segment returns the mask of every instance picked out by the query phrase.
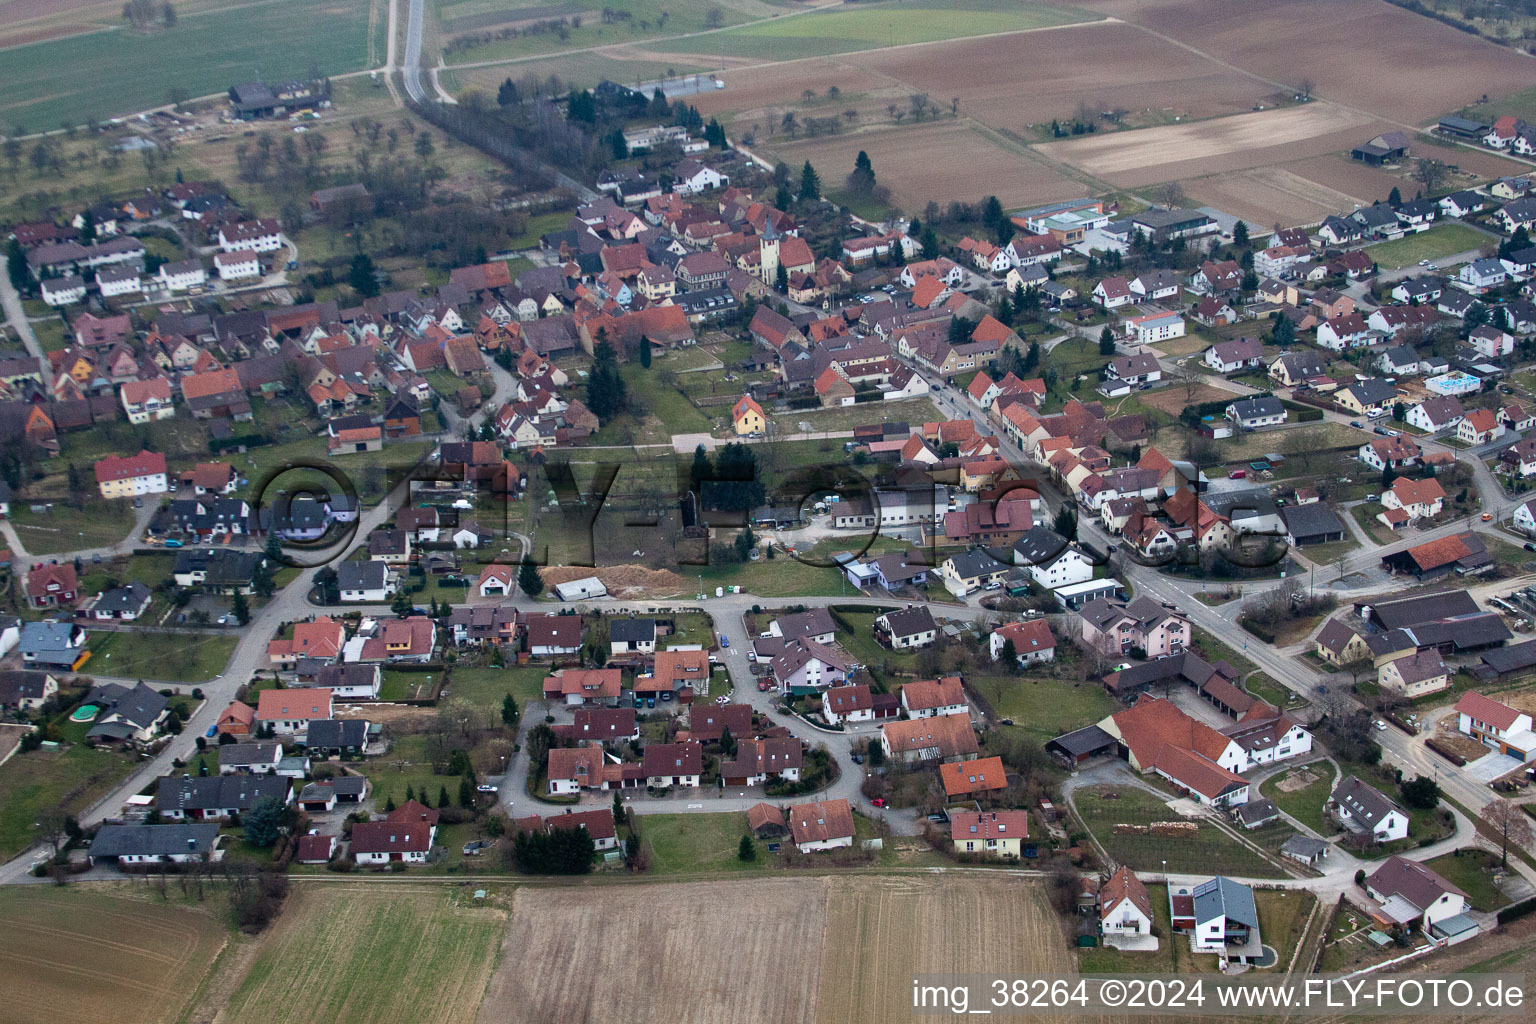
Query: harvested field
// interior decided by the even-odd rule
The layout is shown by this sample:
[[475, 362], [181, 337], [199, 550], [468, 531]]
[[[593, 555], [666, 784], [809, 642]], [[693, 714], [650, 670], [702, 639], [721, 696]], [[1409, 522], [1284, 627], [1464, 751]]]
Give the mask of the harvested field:
[[824, 181], [837, 181], [851, 168], [859, 150], [867, 151], [882, 184], [892, 189], [894, 202], [908, 209], [919, 209], [928, 201], [962, 200], [973, 201], [995, 194], [1006, 207], [1055, 201], [1082, 194], [1084, 186], [1049, 167], [997, 145], [963, 123], [949, 120], [932, 122], [922, 127], [850, 134], [795, 142], [780, 141], [770, 146], [773, 153], [795, 166], [808, 159], [819, 168]]
[[342, 884], [297, 886], [238, 990], [217, 1020], [222, 1024], [309, 1022], [384, 1024], [391, 1022], [457, 1022], [470, 1019], [483, 998], [507, 915], [495, 907], [464, 907], [455, 903], [468, 892], [437, 886]]
[[[846, 57], [847, 64], [894, 77], [936, 97], [961, 97], [960, 112], [995, 127], [1012, 130], [1073, 116], [1082, 103], [1105, 109], [1166, 111], [1189, 119], [1251, 111], [1253, 103], [1272, 98], [1276, 89], [1129, 25], [1099, 22], [1030, 35], [970, 39], [899, 51], [878, 51]], [[798, 95], [798, 83], [786, 98]]]
[[[507, 954], [489, 985], [478, 1019], [485, 1024], [505, 1024], [508, 1020], [558, 1021], [576, 1024], [611, 1020], [617, 1006], [630, 1024], [785, 1024], [813, 1021], [828, 887], [840, 883], [817, 878], [654, 886], [518, 890], [506, 934]], [[795, 970], [786, 970], [780, 953], [795, 950]]]
[[983, 972], [1000, 976], [1071, 974], [1073, 961], [1067, 950], [1060, 924], [1045, 904], [1039, 887], [1014, 878], [944, 877], [866, 877], [832, 880], [822, 947], [821, 984], [815, 1019], [823, 1023], [911, 1021], [911, 981], [913, 974]]
[[[1283, 150], [1291, 154], [1347, 129], [1354, 138], [1370, 119], [1335, 106], [1319, 103], [1297, 107], [1243, 114], [1190, 123], [1079, 138], [1038, 147], [1051, 157], [1124, 184], [1149, 183], [1179, 176], [1175, 168], [1186, 166], [1204, 171], [1241, 169], [1272, 162], [1259, 154]], [[1328, 152], [1339, 147], [1331, 144], [1316, 152]]]
[[1406, 123], [1421, 124], [1485, 94], [1499, 97], [1536, 83], [1536, 63], [1518, 51], [1491, 43], [1377, 0], [1279, 0], [1259, 6], [1214, 0], [1084, 0], [1078, 5], [1168, 35], [1203, 53], [1274, 83], [1293, 87], [1304, 79], [1313, 83], [1313, 95]]
[[1266, 227], [1277, 222], [1285, 226], [1316, 223], [1333, 214], [1370, 201], [1364, 197], [1353, 196], [1310, 180], [1281, 167], [1262, 167], [1182, 181], [1183, 190], [1199, 204], [1213, 206]]
[[575, 566], [548, 566], [541, 568], [540, 573], [547, 587], [551, 588], [557, 584], [594, 576], [600, 578], [612, 597], [664, 596], [683, 593], [690, 585], [677, 574], [668, 570], [653, 569], [637, 565], [619, 565], [594, 568]]
[[224, 926], [209, 913], [161, 904], [145, 899], [108, 895], [77, 888], [8, 887], [0, 896], [0, 973], [8, 980], [4, 1019], [13, 1024], [53, 1024], [61, 1019], [86, 1024], [157, 1024], [178, 1019], [227, 938]]
[[[1395, 185], [1405, 194], [1412, 194], [1409, 187], [1411, 164], [1405, 163], [1398, 174], [1386, 169], [1370, 167], [1361, 162], [1350, 159], [1347, 153], [1339, 153], [1289, 162], [1283, 165], [1284, 169], [1304, 179], [1353, 197], [1363, 203], [1385, 200]], [[1416, 191], [1420, 186], [1414, 181], [1411, 186]], [[1421, 148], [1420, 152], [1429, 152], [1428, 148]]]
[[[1232, 392], [1206, 383], [1197, 383], [1192, 393], [1188, 393], [1183, 385], [1177, 385], [1141, 393], [1137, 396], [1143, 404], [1176, 417], [1183, 409], [1189, 406], [1226, 397], [1237, 398]], [[1209, 343], [1202, 341], [1202, 348]]]
[[[1072, 966], [1059, 926], [1044, 903], [1039, 887], [1015, 878], [862, 876], [681, 883], [636, 890], [628, 887], [519, 889], [507, 931], [508, 952], [490, 984], [478, 1019], [484, 1024], [518, 1020], [589, 1022], [607, 1020], [618, 1005], [635, 1024], [869, 1022], [910, 1020], [910, 976], [920, 972], [1068, 973]], [[795, 950], [795, 970], [785, 970], [777, 951]]]

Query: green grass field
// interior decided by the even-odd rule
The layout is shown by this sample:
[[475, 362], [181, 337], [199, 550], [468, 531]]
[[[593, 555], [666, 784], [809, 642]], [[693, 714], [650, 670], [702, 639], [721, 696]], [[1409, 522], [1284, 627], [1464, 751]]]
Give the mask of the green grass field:
[[[611, 6], [632, 16], [626, 20], [605, 24], [590, 5], [579, 0], [551, 3], [535, 1], [541, 19], [584, 15], [580, 27], [567, 26], [564, 37], [554, 32], [526, 33], [456, 49], [446, 57], [450, 65], [495, 60], [514, 59], [706, 31], [710, 29], [709, 11], [718, 8], [721, 26], [729, 26], [785, 13], [792, 5], [771, 0], [631, 0]], [[522, 3], [491, 6], [472, 1], [443, 6], [442, 15], [445, 32], [474, 34], [469, 18], [494, 11], [507, 13], [505, 23], [518, 20]], [[497, 26], [491, 25], [476, 30], [496, 34]]]
[[506, 914], [498, 908], [469, 905], [468, 890], [424, 887], [313, 884], [297, 888], [222, 1015], [233, 1024], [257, 1024], [323, 1020], [337, 1024], [464, 1020], [472, 1017], [483, 995], [504, 931]]
[[1302, 788], [1287, 792], [1280, 789], [1278, 783], [1294, 773], [1282, 773], [1266, 780], [1261, 788], [1262, 796], [1269, 798], [1283, 811], [1312, 829], [1320, 835], [1327, 836], [1339, 830], [1326, 819], [1323, 808], [1331, 792], [1333, 774], [1330, 766], [1324, 764], [1315, 769], [1319, 778]]
[[32, 840], [37, 815], [44, 809], [62, 807], [69, 813], [80, 813], [129, 773], [137, 762], [135, 758], [114, 751], [93, 749], [78, 745], [61, 753], [44, 751], [13, 755], [0, 769], [0, 858], [8, 859], [26, 848]]
[[12, 130], [22, 125], [30, 131], [56, 128], [62, 123], [80, 124], [92, 117], [102, 120], [166, 103], [171, 89], [182, 88], [192, 97], [221, 92], [238, 83], [258, 79], [270, 81], [304, 78], [313, 64], [323, 73], [333, 75], [367, 68], [369, 0], [285, 0], [186, 14], [169, 30], [143, 35], [119, 29], [28, 45], [5, 51], [6, 73], [0, 83], [0, 120]]
[[1484, 912], [1492, 912], [1510, 903], [1510, 898], [1494, 886], [1492, 871], [1500, 863], [1497, 855], [1484, 850], [1470, 849], [1438, 857], [1426, 862], [1427, 866], [1466, 892], [1473, 909]]
[[1093, 20], [1092, 14], [1040, 4], [1006, 5], [990, 0], [964, 0], [948, 3], [926, 0], [916, 4], [861, 4], [851, 10], [832, 10], [666, 43], [668, 51], [768, 58], [779, 60], [828, 55], [902, 45], [1041, 28]]
[[152, 632], [137, 629], [123, 632], [94, 631], [90, 635], [89, 647], [92, 652], [88, 670], [101, 675], [183, 682], [204, 682], [223, 672], [238, 642], [238, 635]]
[[759, 842], [758, 860], [750, 864], [739, 860], [737, 855], [741, 836], [748, 831], [745, 813], [721, 814], [637, 814], [642, 840], [651, 857], [651, 874], [668, 875], [699, 872], [746, 871], [761, 867], [767, 851]]
[[449, 684], [450, 697], [464, 699], [477, 706], [499, 711], [504, 697], [509, 691], [518, 701], [521, 708], [530, 701], [542, 699], [542, 680], [550, 674], [547, 666], [528, 666], [520, 668], [453, 668]]
[[1493, 241], [1489, 236], [1465, 225], [1448, 223], [1403, 238], [1366, 247], [1364, 251], [1383, 269], [1393, 269], [1417, 265], [1422, 260], [1443, 258], [1463, 251], [1474, 250]]
[[[1113, 859], [1137, 870], [1160, 870], [1165, 860], [1170, 871], [1215, 873], [1251, 877], [1286, 877], [1284, 872], [1208, 823], [1202, 822], [1196, 837], [1116, 834], [1114, 824], [1145, 824], [1156, 821], [1177, 821], [1179, 817], [1160, 798], [1140, 789], [1124, 786], [1096, 786], [1079, 790], [1074, 796], [1075, 805], [1084, 822]], [[1117, 794], [1117, 798], [1105, 799], [1107, 793]]]
[[999, 716], [1013, 719], [1017, 727], [1042, 743], [1064, 733], [1098, 721], [1117, 710], [1118, 706], [1103, 687], [1092, 682], [1076, 683], [1059, 680], [1034, 678], [1027, 672], [1018, 676], [984, 675], [970, 677], [971, 684], [984, 697], [992, 701]]
[[27, 504], [16, 503], [13, 509], [13, 525], [22, 543], [32, 555], [44, 555], [115, 544], [126, 538], [134, 524], [133, 510], [130, 503], [125, 499], [116, 502], [93, 501], [83, 509], [74, 509], [55, 503], [50, 512], [32, 512]]

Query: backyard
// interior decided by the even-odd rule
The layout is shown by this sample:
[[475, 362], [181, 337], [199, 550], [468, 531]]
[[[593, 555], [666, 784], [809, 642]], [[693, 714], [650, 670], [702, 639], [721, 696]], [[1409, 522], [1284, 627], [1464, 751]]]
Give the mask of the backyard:
[[129, 773], [137, 762], [135, 758], [108, 749], [92, 749], [80, 743], [62, 751], [40, 750], [13, 756], [0, 767], [0, 859], [8, 859], [25, 849], [33, 839], [34, 825], [41, 810], [60, 808], [76, 815], [87, 808]]
[[1466, 892], [1472, 909], [1482, 912], [1493, 912], [1509, 904], [1511, 900], [1495, 883], [1495, 873], [1500, 868], [1498, 855], [1479, 849], [1462, 849], [1427, 861], [1425, 865]]
[[751, 870], [761, 865], [766, 849], [759, 844], [759, 861], [752, 863], [742, 862], [737, 856], [741, 837], [748, 832], [746, 813], [722, 814], [645, 814], [636, 816], [643, 844], [651, 859], [651, 873], [658, 875]]
[[1286, 873], [1255, 852], [1242, 845], [1209, 822], [1200, 822], [1194, 835], [1161, 836], [1117, 833], [1114, 826], [1179, 821], [1179, 815], [1167, 806], [1166, 799], [1132, 785], [1088, 787], [1077, 791], [1072, 798], [1080, 818], [1112, 859], [1140, 871], [1158, 871], [1166, 862], [1167, 871], [1229, 874], [1242, 877], [1287, 877]]

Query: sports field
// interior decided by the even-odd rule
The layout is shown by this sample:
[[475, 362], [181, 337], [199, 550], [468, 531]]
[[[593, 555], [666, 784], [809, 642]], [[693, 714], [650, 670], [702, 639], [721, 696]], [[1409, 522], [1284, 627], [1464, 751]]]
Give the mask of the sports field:
[[[354, 883], [297, 885], [243, 980], [219, 1019], [226, 1024], [390, 1024], [454, 1024], [471, 1019], [483, 996], [505, 925], [506, 913], [494, 906], [466, 906], [468, 891], [439, 885], [406, 886], [364, 880]], [[512, 961], [520, 960], [523, 937], [511, 954]]]
[[155, 1024], [178, 1021], [226, 939], [226, 929], [212, 911], [223, 904], [208, 904], [208, 912], [167, 905], [155, 898], [108, 895], [77, 887], [9, 886], [0, 891], [0, 976], [5, 979], [4, 1007], [0, 1015], [9, 1024]]
[[368, 68], [371, 0], [267, 0], [263, 2], [184, 13], [172, 28], [142, 35], [116, 26], [104, 30], [4, 50], [5, 74], [0, 79], [0, 121], [7, 129], [52, 130], [64, 123], [81, 124], [168, 103], [171, 90], [181, 88], [191, 97], [221, 92], [239, 82], [305, 78], [313, 67], [330, 76]]

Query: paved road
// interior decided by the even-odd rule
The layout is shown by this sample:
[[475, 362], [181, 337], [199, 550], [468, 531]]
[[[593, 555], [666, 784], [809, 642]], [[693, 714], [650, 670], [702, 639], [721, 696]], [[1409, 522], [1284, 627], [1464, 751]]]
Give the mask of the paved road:
[[10, 325], [29, 353], [38, 361], [44, 381], [51, 379], [51, 367], [30, 325], [19, 295], [12, 285], [9, 274], [7, 257], [0, 253], [0, 304]]
[[[421, 80], [421, 58], [425, 0], [408, 0], [407, 29], [404, 59], [401, 68], [403, 84], [406, 92], [411, 101], [418, 104], [426, 104], [428, 96]], [[391, 35], [391, 47], [393, 44], [393, 35]]]

